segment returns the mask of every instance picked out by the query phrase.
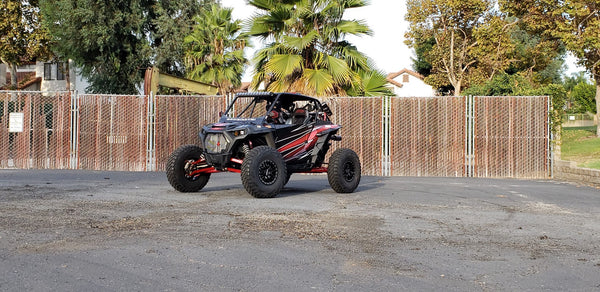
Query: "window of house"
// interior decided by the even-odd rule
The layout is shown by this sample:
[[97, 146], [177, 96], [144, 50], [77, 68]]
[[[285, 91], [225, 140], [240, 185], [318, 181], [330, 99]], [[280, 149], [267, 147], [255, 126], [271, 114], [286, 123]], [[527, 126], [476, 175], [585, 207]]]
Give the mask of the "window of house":
[[44, 63], [44, 80], [52, 80], [52, 63]]
[[57, 63], [57, 67], [56, 80], [65, 80], [65, 68], [64, 63]]
[[408, 83], [409, 81], [409, 75], [407, 74], [405, 74], [401, 77], [403, 77], [403, 81], [401, 82], [405, 83]]

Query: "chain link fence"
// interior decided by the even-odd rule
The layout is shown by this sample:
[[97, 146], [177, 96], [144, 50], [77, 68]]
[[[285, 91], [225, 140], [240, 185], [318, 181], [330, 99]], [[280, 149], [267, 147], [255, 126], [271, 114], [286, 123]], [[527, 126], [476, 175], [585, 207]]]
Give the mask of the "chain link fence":
[[472, 139], [472, 176], [479, 177], [499, 177], [540, 178], [547, 177], [550, 166], [550, 150], [549, 97], [472, 97], [471, 123], [473, 132]]
[[93, 95], [81, 95], [76, 98], [77, 127], [74, 135], [77, 139], [76, 151], [78, 168], [93, 170], [145, 170], [147, 124], [146, 117], [146, 99], [139, 96]]
[[349, 97], [345, 98], [333, 98], [326, 101], [331, 109], [333, 114], [331, 118], [333, 122], [342, 126], [339, 133], [342, 137], [342, 142], [333, 142], [325, 161], [328, 161], [329, 156], [337, 149], [341, 147], [353, 149], [359, 156], [361, 163], [363, 175], [375, 175], [379, 176], [384, 175], [383, 160], [384, 156], [383, 123], [384, 119], [383, 112], [383, 103], [384, 99], [380, 98], [360, 97]]
[[398, 176], [446, 176], [457, 177], [467, 176], [465, 159], [466, 139], [466, 117], [465, 113], [466, 101], [464, 97], [416, 97], [412, 98], [395, 98], [391, 99], [390, 122], [390, 145], [391, 175]]
[[[342, 97], [326, 99], [333, 112], [332, 122], [343, 125], [340, 133], [343, 138], [341, 142], [334, 142], [328, 156], [339, 147], [351, 148], [357, 152], [361, 160], [364, 175], [391, 176], [431, 176], [545, 178], [549, 176], [550, 162], [549, 97], [442, 97], [402, 98]], [[149, 96], [79, 95], [67, 92], [20, 92], [0, 91], [0, 168], [77, 169], [136, 171], [162, 171], [169, 154], [180, 145], [200, 143], [198, 133], [203, 125], [217, 121], [231, 99], [231, 96]]]
[[155, 146], [154, 150], [150, 147], [149, 154], [155, 153], [154, 157], [151, 156], [149, 170], [164, 170], [166, 161], [171, 152], [180, 146], [188, 144], [200, 145], [199, 134], [201, 129], [204, 125], [216, 122], [219, 118], [219, 113], [225, 111], [227, 105], [228, 97], [222, 96], [156, 96], [151, 104], [150, 115], [149, 119], [154, 126], [150, 130], [149, 144]]
[[32, 92], [0, 91], [0, 168], [13, 168], [62, 169], [69, 168], [70, 158], [70, 125], [71, 121], [70, 108], [70, 92]]

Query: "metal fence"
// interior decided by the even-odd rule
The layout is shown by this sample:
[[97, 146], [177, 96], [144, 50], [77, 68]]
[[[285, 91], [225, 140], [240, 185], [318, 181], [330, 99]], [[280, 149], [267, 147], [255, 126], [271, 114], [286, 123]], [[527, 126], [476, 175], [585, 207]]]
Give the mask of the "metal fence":
[[391, 98], [390, 117], [390, 167], [391, 175], [412, 176], [467, 176], [466, 169], [467, 165], [465, 157], [467, 141], [466, 114], [466, 97], [426, 97], [424, 98]]
[[68, 92], [43, 93], [39, 92], [14, 92], [0, 91], [0, 168], [45, 168], [54, 169], [69, 168], [71, 149], [69, 142], [71, 139], [70, 135], [71, 121], [70, 104], [71, 98]]
[[472, 155], [470, 176], [479, 177], [498, 177], [539, 178], [548, 177], [550, 166], [550, 129], [549, 120], [550, 102], [548, 97], [472, 97], [471, 107], [469, 115], [470, 127], [473, 133], [471, 139], [472, 145], [470, 155]]
[[[335, 122], [343, 126], [340, 132], [344, 140], [334, 143], [332, 148], [347, 147], [359, 153], [364, 175], [547, 178], [551, 168], [550, 152], [549, 97], [448, 97], [392, 98], [350, 97], [327, 99]], [[0, 91], [0, 168], [120, 170], [125, 171], [159, 171], [164, 169], [166, 159], [171, 152], [181, 145], [198, 143], [198, 133], [203, 125], [217, 120], [219, 112], [224, 110], [231, 96], [144, 96], [82, 95], [66, 92], [26, 92]]]

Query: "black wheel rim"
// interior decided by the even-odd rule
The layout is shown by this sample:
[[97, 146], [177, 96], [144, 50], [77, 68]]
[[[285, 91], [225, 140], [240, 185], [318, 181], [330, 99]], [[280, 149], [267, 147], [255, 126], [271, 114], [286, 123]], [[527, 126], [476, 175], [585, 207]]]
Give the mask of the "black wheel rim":
[[351, 161], [346, 161], [343, 166], [343, 170], [342, 174], [345, 181], [350, 182], [354, 179], [355, 175], [355, 170], [354, 163]]
[[278, 174], [277, 171], [278, 169], [276, 163], [270, 160], [266, 160], [262, 162], [261, 162], [259, 166], [258, 173], [259, 178], [262, 183], [266, 185], [270, 185], [274, 184], [277, 179]]

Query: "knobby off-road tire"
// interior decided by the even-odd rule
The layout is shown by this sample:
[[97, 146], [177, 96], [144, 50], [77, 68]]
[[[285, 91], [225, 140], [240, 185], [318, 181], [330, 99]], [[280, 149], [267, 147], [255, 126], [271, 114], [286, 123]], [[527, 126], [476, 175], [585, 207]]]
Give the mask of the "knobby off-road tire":
[[339, 148], [330, 157], [327, 171], [329, 183], [333, 190], [339, 193], [351, 193], [357, 188], [360, 182], [361, 174], [361, 166], [358, 155], [353, 150], [345, 148]]
[[196, 192], [202, 189], [207, 183], [210, 177], [210, 174], [202, 174], [196, 177], [192, 177], [188, 176], [186, 170], [185, 171], [186, 164], [196, 161], [202, 156], [203, 150], [199, 147], [195, 145], [184, 145], [175, 150], [168, 158], [166, 166], [166, 172], [169, 183], [171, 184], [173, 188], [180, 192]]
[[284, 185], [287, 175], [287, 169], [282, 156], [277, 150], [268, 146], [259, 146], [251, 150], [245, 158], [241, 167], [241, 179], [244, 186], [248, 193], [257, 198], [270, 198], [274, 197], [280, 192]]

